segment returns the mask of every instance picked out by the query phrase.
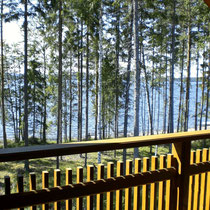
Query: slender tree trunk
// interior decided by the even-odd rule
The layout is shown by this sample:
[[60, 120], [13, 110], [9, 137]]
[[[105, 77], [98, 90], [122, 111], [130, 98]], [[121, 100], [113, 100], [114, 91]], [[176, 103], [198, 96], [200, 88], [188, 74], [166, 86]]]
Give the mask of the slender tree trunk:
[[18, 135], [19, 141], [20, 141], [22, 134], [22, 130], [21, 126], [22, 128], [22, 122], [21, 117], [22, 113], [21, 115], [22, 112], [21, 111], [22, 105], [21, 100], [22, 102], [21, 98], [22, 100], [21, 91], [21, 82], [22, 84], [21, 77], [21, 71], [20, 73], [21, 69], [19, 65], [19, 77], [18, 81], [19, 79], [18, 84], [19, 82], [18, 89], [19, 98], [18, 96], [19, 100], [18, 101], [18, 108], [19, 122], [19, 137]]
[[65, 101], [64, 106], [65, 104], [64, 109], [64, 139], [66, 143], [67, 141], [67, 137], [68, 139], [67, 134], [67, 75], [65, 74], [64, 89], [65, 90], [64, 95], [65, 99], [64, 99]]
[[131, 5], [130, 18], [130, 31], [128, 39], [128, 57], [126, 79], [126, 87], [125, 100], [125, 104], [124, 121], [124, 137], [127, 137], [127, 133], [128, 119], [129, 103], [129, 98], [130, 82], [130, 78], [131, 66], [132, 50], [132, 41], [133, 25], [133, 5]]
[[[24, 53], [25, 51], [24, 60], [24, 104], [24, 138], [25, 146], [28, 146], [29, 142], [28, 141], [28, 80], [27, 76], [28, 70], [28, 34], [28, 2], [29, 1], [25, 0], [25, 4], [24, 21]], [[29, 171], [29, 162], [27, 159], [25, 162], [25, 167], [26, 171]]]
[[[139, 99], [140, 87], [140, 75], [139, 56], [139, 42], [138, 23], [138, 2], [137, 0], [133, 0], [133, 10], [134, 28], [134, 70], [135, 68], [134, 77], [135, 77], [134, 84], [134, 136], [139, 136], [139, 103], [140, 97]], [[138, 152], [138, 148], [134, 148], [134, 158], [136, 158], [139, 156]]]
[[143, 59], [143, 67], [145, 78], [145, 84], [146, 90], [147, 102], [148, 108], [149, 120], [150, 130], [150, 134], [152, 135], [154, 134], [153, 125], [153, 120], [151, 108], [150, 98], [149, 83], [147, 74], [146, 69], [145, 58], [144, 53], [144, 49], [142, 49]]
[[95, 140], [97, 140], [98, 136], [97, 138], [98, 134], [98, 71], [99, 71], [98, 67], [99, 69], [98, 64], [99, 56], [97, 50], [96, 51], [96, 55], [95, 64], [96, 74], [95, 78], [96, 76], [95, 87]]
[[145, 119], [145, 102], [146, 94], [145, 87], [142, 83], [142, 87], [143, 91], [141, 91], [141, 95], [142, 99], [141, 102], [142, 112], [141, 110], [142, 114], [142, 135], [145, 136], [145, 126], [146, 128]]
[[[210, 84], [210, 64], [208, 67], [207, 78], [208, 76], [207, 81], [207, 88], [206, 103], [206, 108], [205, 123], [205, 130], [207, 130], [208, 118], [208, 112], [209, 104], [209, 100], [210, 96], [209, 98]], [[210, 63], [210, 53], [209, 55], [209, 65]]]
[[179, 105], [178, 117], [177, 124], [177, 132], [181, 131], [180, 130], [180, 122], [182, 107], [182, 101], [184, 92], [183, 83], [183, 78], [184, 64], [184, 60], [185, 44], [185, 40], [183, 40], [182, 47], [182, 55], [181, 60], [182, 58], [181, 67], [181, 77], [180, 84], [181, 82], [180, 90]]
[[[157, 134], [159, 134], [159, 126], [160, 122], [159, 124], [160, 120], [160, 101], [161, 87], [161, 73], [159, 73], [158, 86], [159, 87], [158, 92], [158, 106], [157, 121]], [[160, 64], [160, 68], [163, 68], [161, 66]]]
[[85, 125], [86, 129], [85, 129], [86, 131], [86, 140], [88, 140], [88, 135], [89, 137], [88, 132], [89, 116], [89, 31], [87, 27], [86, 43], [87, 41], [86, 52], [86, 127]]
[[[130, 32], [128, 36], [128, 59], [127, 68], [126, 83], [125, 104], [124, 121], [124, 137], [127, 137], [128, 118], [129, 105], [130, 97], [129, 99], [130, 83], [130, 79], [131, 67], [132, 49], [132, 42], [133, 24], [133, 4], [131, 4], [130, 7], [131, 8], [129, 12], [130, 18], [130, 27], [129, 25]], [[124, 149], [123, 152], [123, 162], [126, 163], [126, 149]], [[124, 175], [126, 171], [126, 167], [124, 167]]]
[[163, 133], [166, 133], [166, 127], [167, 121], [166, 123], [167, 119], [167, 107], [168, 101], [167, 103], [168, 99], [168, 66], [167, 51], [166, 53], [166, 68], [165, 72], [166, 71], [165, 86], [165, 98], [163, 99], [164, 101], [164, 112], [163, 127]]
[[174, 131], [174, 74], [175, 56], [175, 20], [176, 10], [176, 6], [175, 1], [177, 0], [173, 0], [173, 15], [172, 32], [172, 44], [171, 48], [172, 52], [172, 56], [170, 72], [170, 87], [169, 110], [169, 120], [168, 122], [169, 128], [168, 132], [171, 133], [175, 132]]
[[204, 98], [205, 84], [205, 67], [204, 65], [203, 70], [202, 85], [202, 90], [201, 105], [200, 120], [200, 124], [199, 129], [202, 130], [202, 126], [203, 112], [204, 102]]
[[36, 86], [35, 71], [34, 73], [34, 79], [33, 77], [34, 81], [33, 94], [33, 139], [35, 139], [36, 127], [36, 100], [35, 96], [36, 98], [35, 94]]
[[4, 58], [3, 49], [4, 45], [3, 40], [3, 0], [2, 0], [1, 5], [1, 102], [2, 114], [2, 118], [3, 134], [3, 148], [7, 148], [7, 143], [6, 126], [5, 112], [4, 95]]
[[8, 94], [10, 106], [10, 109], [12, 114], [12, 118], [13, 124], [12, 122], [13, 127], [14, 137], [15, 137], [16, 128], [15, 123], [15, 115], [14, 108], [13, 99], [11, 91], [12, 88], [11, 85], [8, 84], [9, 93]]
[[[153, 127], [153, 133], [154, 135], [155, 123], [155, 110], [154, 108], [155, 104], [154, 100], [155, 102], [154, 97], [154, 86], [155, 72], [154, 63], [155, 65], [154, 60], [155, 54], [154, 50], [154, 46], [152, 46], [153, 50], [152, 55], [153, 55], [152, 68], [152, 76], [151, 80], [152, 78], [151, 85], [151, 115], [153, 124], [152, 129]], [[154, 29], [153, 32], [154, 34]], [[150, 148], [152, 147], [151, 145]], [[153, 26], [154, 28], [154, 25]]]
[[190, 11], [191, 9], [190, 2], [190, 0], [188, 4], [189, 15], [188, 32], [188, 45], [187, 62], [187, 76], [186, 93], [185, 110], [185, 116], [184, 127], [184, 131], [188, 131], [188, 127], [189, 113], [189, 107], [190, 91], [190, 83], [191, 67], [191, 20], [189, 19], [191, 19], [190, 15], [191, 16]]
[[[59, 29], [59, 35], [58, 39], [59, 47], [59, 64], [58, 81], [58, 116], [57, 133], [57, 144], [62, 143], [62, 26], [63, 22], [62, 17], [62, 0], [59, 0], [59, 21], [58, 25]], [[59, 168], [59, 157], [57, 157], [57, 168]]]
[[73, 98], [73, 94], [72, 87], [73, 89], [72, 84], [72, 60], [73, 54], [72, 56], [72, 51], [70, 51], [70, 70], [69, 75], [70, 73], [69, 80], [69, 90], [70, 100], [69, 104], [70, 102], [69, 107], [70, 112], [69, 115], [69, 141], [73, 140], [72, 139], [72, 108]]
[[[98, 91], [99, 95], [98, 93], [98, 129], [99, 139], [102, 139], [102, 106], [102, 68], [103, 50], [102, 44], [103, 30], [103, 19], [102, 21], [103, 15], [103, 5], [101, 1], [100, 10], [99, 27], [99, 65], [98, 78], [99, 82]], [[101, 152], [98, 152], [98, 163], [101, 163]]]
[[[120, 12], [119, 14], [120, 9], [118, 6], [116, 9], [116, 39], [115, 50], [116, 56], [115, 61], [116, 65], [115, 78], [115, 133], [114, 131], [115, 138], [118, 138], [118, 131], [119, 111], [119, 56], [120, 38], [120, 33], [119, 29], [120, 21]], [[115, 155], [116, 157], [116, 152]]]
[[18, 99], [17, 84], [17, 77], [16, 72], [14, 72], [15, 86], [15, 128], [16, 126], [15, 135], [15, 142], [17, 143], [19, 141], [18, 138]]
[[[86, 43], [86, 121], [85, 128], [86, 136], [85, 134], [86, 141], [88, 140], [89, 136], [88, 128], [89, 122], [89, 26], [87, 26]], [[85, 155], [85, 168], [87, 165], [87, 152]]]
[[44, 46], [44, 114], [43, 119], [44, 117], [43, 122], [43, 143], [46, 143], [46, 138], [47, 122], [47, 95], [46, 91], [47, 85], [46, 70], [46, 51]]
[[80, 134], [80, 141], [82, 141], [82, 128], [83, 112], [83, 21], [81, 21], [81, 52], [80, 57], [81, 55], [80, 60], [81, 58], [80, 63], [81, 61], [80, 68], [80, 117], [79, 122], [80, 120], [80, 126], [79, 130]]
[[198, 93], [199, 85], [198, 87], [199, 75], [199, 51], [198, 49], [196, 61], [197, 66], [196, 79], [196, 93], [195, 108], [195, 130], [197, 130], [198, 124], [197, 126], [198, 122], [197, 122], [198, 120], [198, 115], [197, 117], [198, 113]]

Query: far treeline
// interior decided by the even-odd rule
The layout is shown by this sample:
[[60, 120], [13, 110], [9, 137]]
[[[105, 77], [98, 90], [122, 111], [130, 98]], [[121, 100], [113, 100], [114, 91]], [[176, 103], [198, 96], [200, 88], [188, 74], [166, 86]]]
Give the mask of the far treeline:
[[[90, 116], [94, 116], [94, 139], [104, 139], [110, 137], [119, 137], [119, 117], [123, 123], [123, 136], [128, 136], [128, 121], [132, 112], [133, 130], [134, 136], [148, 133], [152, 135], [157, 131], [164, 133], [178, 131], [189, 131], [189, 104], [194, 103], [193, 117], [195, 130], [202, 129], [202, 125], [206, 130], [209, 114], [210, 66], [208, 65], [210, 58], [209, 20], [210, 16], [208, 7], [202, 0], [69, 0], [1, 0], [1, 112], [4, 148], [7, 148], [7, 136], [6, 127], [10, 126], [14, 133], [15, 142], [24, 141], [26, 146], [29, 145], [29, 130], [33, 139], [38, 138], [45, 144], [47, 137], [47, 129], [51, 126], [49, 122], [53, 119], [57, 127], [57, 143], [68, 142], [72, 140], [72, 130], [73, 124], [77, 124], [77, 141], [89, 140]], [[23, 40], [17, 40], [16, 44], [5, 43], [6, 37], [3, 37], [4, 27], [6, 22], [14, 22], [19, 25], [23, 36]], [[194, 102], [190, 101], [192, 72], [196, 72]], [[179, 96], [178, 106], [174, 108], [175, 91]], [[175, 90], [175, 82], [178, 75], [180, 84]], [[178, 115], [174, 114], [176, 108]], [[162, 120], [160, 126], [160, 116]]]

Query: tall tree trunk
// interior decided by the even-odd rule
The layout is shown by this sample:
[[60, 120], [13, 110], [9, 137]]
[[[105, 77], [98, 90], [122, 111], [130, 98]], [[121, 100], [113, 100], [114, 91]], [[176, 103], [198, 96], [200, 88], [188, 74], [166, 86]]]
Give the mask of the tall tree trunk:
[[[99, 82], [98, 91], [99, 95], [98, 93], [98, 129], [99, 139], [102, 139], [102, 105], [102, 68], [103, 50], [102, 44], [103, 30], [103, 19], [102, 21], [103, 15], [103, 4], [101, 0], [100, 10], [99, 27], [99, 65], [98, 78]], [[101, 152], [98, 152], [98, 163], [101, 163]]]
[[[195, 123], [194, 127], [195, 125], [195, 130], [197, 130], [197, 126], [198, 122], [197, 123], [198, 119], [198, 115], [197, 117], [198, 113], [198, 93], [199, 85], [198, 87], [199, 75], [199, 50], [197, 49], [198, 50], [197, 55], [196, 62], [197, 66], [196, 79], [196, 93], [195, 108]], [[199, 32], [199, 29], [198, 30]]]
[[[58, 39], [59, 49], [59, 63], [58, 80], [58, 116], [57, 133], [57, 144], [62, 143], [62, 26], [63, 22], [62, 17], [62, 0], [59, 0], [59, 21], [58, 25], [59, 29], [59, 35]], [[59, 157], [57, 157], [57, 168], [59, 168]]]
[[19, 72], [18, 87], [18, 99], [19, 97], [18, 103], [18, 107], [19, 123], [19, 136], [18, 134], [19, 141], [20, 141], [22, 134], [22, 127], [21, 129], [22, 125], [22, 120], [21, 118], [22, 114], [21, 110], [22, 106], [22, 102], [21, 98], [22, 100], [21, 93], [21, 82], [22, 84], [21, 77], [21, 69], [19, 65]]
[[149, 84], [146, 68], [145, 57], [144, 53], [144, 49], [142, 49], [143, 61], [143, 67], [145, 78], [146, 95], [147, 99], [148, 111], [149, 119], [148, 119], [149, 121], [150, 133], [148, 129], [148, 132], [152, 135], [154, 134], [153, 125], [153, 120], [151, 108], [150, 97]]
[[171, 133], [175, 132], [174, 131], [174, 74], [175, 56], [175, 20], [176, 10], [176, 6], [175, 1], [177, 0], [173, 0], [173, 14], [172, 31], [172, 47], [171, 45], [172, 56], [170, 72], [170, 88], [169, 105], [169, 119], [168, 123], [169, 127], [167, 128], [169, 128], [168, 132]]
[[[117, 6], [116, 11], [116, 27], [115, 25], [116, 29], [115, 29], [116, 34], [115, 51], [116, 55], [115, 62], [116, 66], [115, 77], [115, 127], [114, 134], [115, 138], [118, 138], [118, 131], [119, 111], [119, 53], [120, 41], [120, 37], [119, 33], [120, 33], [119, 29], [120, 19], [120, 15], [119, 10], [120, 12], [120, 8], [121, 7]], [[115, 155], [116, 157], [116, 152]]]
[[13, 100], [13, 99], [11, 91], [12, 88], [11, 85], [8, 84], [9, 93], [8, 94], [10, 106], [10, 109], [12, 114], [12, 118], [13, 124], [12, 122], [13, 127], [14, 137], [15, 137], [16, 128], [15, 123], [15, 113], [13, 107], [14, 109]]
[[205, 66], [203, 65], [204, 66], [203, 69], [202, 86], [202, 90], [201, 105], [200, 118], [200, 122], [199, 129], [202, 130], [202, 126], [203, 112], [204, 102], [204, 98], [205, 84]]
[[[133, 24], [133, 4], [131, 4], [130, 7], [129, 15], [130, 17], [130, 23], [129, 27], [130, 31], [128, 35], [128, 58], [127, 67], [126, 84], [125, 102], [124, 123], [124, 137], [127, 137], [128, 118], [129, 105], [130, 97], [129, 99], [130, 83], [130, 79], [131, 67], [132, 49], [132, 42]], [[123, 162], [126, 163], [126, 149], [123, 149]], [[124, 175], [126, 171], [126, 167], [124, 167]]]
[[72, 81], [72, 59], [73, 55], [72, 54], [72, 50], [70, 50], [70, 68], [69, 75], [70, 73], [69, 80], [69, 94], [70, 96], [69, 113], [70, 111], [69, 116], [69, 141], [73, 140], [72, 139], [72, 106], [73, 100]]
[[33, 139], [35, 139], [36, 127], [36, 97], [35, 99], [36, 95], [35, 97], [36, 83], [36, 75], [35, 74], [37, 73], [34, 72], [34, 78], [32, 79], [34, 79], [33, 94]]
[[80, 126], [79, 130], [80, 134], [80, 141], [82, 141], [82, 128], [83, 112], [83, 21], [81, 21], [81, 52], [80, 57], [81, 55], [80, 60], [81, 64], [80, 65], [80, 117], [79, 122], [80, 120]]
[[133, 4], [131, 5], [130, 18], [130, 31], [128, 39], [128, 60], [127, 64], [126, 81], [126, 87], [125, 100], [125, 104], [124, 121], [124, 137], [127, 137], [127, 133], [128, 119], [129, 103], [129, 98], [130, 82], [131, 65], [132, 51], [132, 41], [133, 25]]
[[81, 96], [80, 79], [81, 79], [80, 76], [81, 78], [80, 72], [81, 68], [80, 70], [80, 55], [81, 57], [80, 52], [80, 41], [81, 41], [79, 37], [79, 21], [78, 19], [77, 26], [77, 30], [78, 42], [77, 51], [78, 49], [77, 62], [78, 65], [77, 72], [78, 70], [77, 83], [78, 100], [76, 101], [78, 101], [77, 108], [78, 106], [77, 127], [77, 141], [80, 141], [80, 117], [81, 111], [80, 113], [81, 109], [81, 100], [80, 102], [81, 97], [80, 94]]
[[16, 126], [15, 135], [15, 142], [17, 143], [19, 141], [18, 138], [18, 99], [17, 84], [17, 77], [16, 72], [14, 72], [15, 86], [15, 128]]
[[1, 101], [2, 105], [1, 103], [2, 113], [2, 118], [3, 134], [3, 148], [7, 148], [7, 144], [6, 127], [5, 111], [4, 96], [4, 61], [3, 46], [4, 48], [3, 43], [3, 0], [2, 0], [1, 5]]
[[[210, 65], [209, 66], [208, 64], [207, 80], [207, 88], [206, 103], [206, 107], [205, 122], [205, 131], [207, 128], [208, 120], [208, 116], [209, 102], [209, 98], [210, 84]], [[209, 65], [210, 64], [210, 55], [209, 53]]]
[[46, 143], [46, 137], [47, 121], [47, 94], [46, 90], [47, 86], [46, 69], [46, 54], [45, 45], [44, 48], [44, 114], [43, 119], [44, 117], [43, 122], [43, 143]]
[[165, 86], [165, 97], [163, 98], [164, 104], [164, 112], [163, 127], [163, 133], [166, 133], [166, 127], [167, 121], [166, 123], [167, 119], [167, 112], [168, 96], [168, 62], [167, 51], [166, 53], [166, 68], [165, 72], [166, 71]]
[[185, 116], [184, 127], [184, 131], [188, 131], [188, 127], [189, 113], [189, 107], [190, 91], [190, 83], [191, 67], [191, 16], [190, 18], [191, 14], [191, 11], [190, 0], [189, 0], [188, 5], [189, 14], [188, 31], [188, 45], [187, 62], [187, 76], [186, 93], [185, 110]]
[[87, 42], [86, 45], [87, 43], [86, 50], [86, 126], [85, 124], [86, 130], [85, 128], [86, 134], [86, 140], [88, 140], [88, 135], [89, 137], [88, 132], [89, 116], [89, 31], [87, 27], [86, 42]]
[[[89, 136], [88, 128], [89, 122], [89, 26], [87, 26], [86, 43], [86, 119], [85, 130], [86, 134], [85, 137], [86, 141], [88, 140]], [[85, 168], [87, 165], [87, 152], [85, 155]]]
[[99, 139], [98, 138], [97, 135], [98, 137], [98, 73], [99, 69], [98, 64], [99, 57], [98, 50], [96, 50], [95, 66], [96, 73], [95, 78], [96, 79], [95, 82], [95, 140]]
[[184, 92], [183, 83], [183, 78], [184, 64], [184, 60], [185, 44], [185, 40], [183, 40], [182, 47], [181, 67], [181, 78], [180, 83], [181, 83], [180, 87], [180, 91], [179, 104], [178, 118], [177, 123], [177, 132], [181, 131], [180, 130], [180, 122], [182, 107], [182, 101]]
[[[28, 70], [28, 34], [28, 2], [29, 1], [25, 0], [25, 4], [24, 21], [24, 53], [25, 51], [24, 58], [24, 104], [24, 138], [25, 146], [28, 146], [29, 142], [28, 141], [28, 80], [27, 76]], [[29, 171], [29, 162], [27, 159], [25, 162], [25, 167], [26, 171]]]
[[[138, 1], [136, 0], [134, 0], [132, 1], [133, 5], [133, 10], [134, 28], [134, 67], [135, 71], [134, 73], [135, 77], [134, 84], [134, 136], [139, 136], [139, 103], [140, 97], [139, 99], [140, 87], [140, 75], [139, 56], [139, 42], [138, 23]], [[138, 152], [138, 148], [134, 148], [134, 158], [136, 158], [139, 156]]]
[[67, 75], [65, 74], [64, 89], [65, 90], [64, 95], [65, 98], [63, 99], [65, 100], [64, 107], [64, 141], [67, 142], [67, 137], [68, 139], [67, 134]]

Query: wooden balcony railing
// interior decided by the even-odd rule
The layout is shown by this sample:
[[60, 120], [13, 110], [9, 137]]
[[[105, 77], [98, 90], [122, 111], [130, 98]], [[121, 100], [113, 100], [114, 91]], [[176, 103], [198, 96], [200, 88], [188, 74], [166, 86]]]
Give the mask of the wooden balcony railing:
[[[66, 169], [66, 186], [60, 186], [61, 172], [58, 168], [54, 172], [54, 187], [50, 188], [48, 184], [49, 174], [45, 171], [42, 172], [43, 189], [36, 190], [36, 174], [30, 173], [30, 192], [23, 192], [23, 176], [18, 176], [18, 192], [11, 194], [10, 187], [10, 178], [5, 176], [5, 195], [0, 195], [0, 209], [23, 208], [29, 206], [33, 209], [36, 209], [36, 205], [42, 205], [42, 209], [49, 209], [49, 203], [54, 202], [54, 209], [59, 209], [63, 208], [60, 202], [65, 200], [65, 209], [106, 209], [113, 209], [114, 207], [119, 210], [123, 209], [162, 210], [178, 210], [195, 210], [199, 209], [206, 210], [210, 210], [210, 149], [191, 151], [191, 141], [203, 139], [210, 139], [210, 130], [203, 131], [187, 132], [180, 133], [139, 137], [94, 141], [57, 145], [35, 146], [0, 150], [0, 162], [15, 161], [29, 159], [76, 154], [119, 149], [130, 148], [152, 145], [168, 144], [172, 142], [172, 153], [166, 156], [162, 155], [159, 158], [159, 168], [158, 165], [158, 157], [153, 156], [151, 159], [151, 170], [149, 170], [149, 158], [135, 159], [135, 167], [132, 174], [132, 161], [128, 160], [126, 163], [126, 175], [123, 175], [123, 161], [117, 161], [116, 177], [114, 174], [114, 163], [108, 163], [107, 168], [107, 179], [104, 175], [104, 164], [99, 164], [97, 168], [97, 180], [94, 179], [94, 166], [87, 166], [87, 181], [83, 183], [83, 167], [77, 167], [77, 183], [72, 185], [72, 173], [71, 169]], [[72, 205], [72, 199], [76, 199], [76, 206]], [[94, 207], [94, 198], [96, 202]]]

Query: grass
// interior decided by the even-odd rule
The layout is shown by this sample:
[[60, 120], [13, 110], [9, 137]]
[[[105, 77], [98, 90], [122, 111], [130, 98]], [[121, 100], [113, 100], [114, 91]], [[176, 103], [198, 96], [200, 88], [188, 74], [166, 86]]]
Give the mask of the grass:
[[[24, 161], [17, 161], [11, 162], [0, 163], [0, 195], [4, 194], [4, 176], [10, 176], [11, 182], [11, 192], [14, 193], [16, 192], [17, 179], [17, 175], [21, 173], [24, 177], [24, 191], [28, 191], [29, 187], [29, 173], [24, 171]], [[36, 172], [37, 189], [41, 189], [42, 178], [41, 175], [42, 171], [49, 171], [49, 187], [53, 187], [53, 173], [56, 166], [56, 157], [49, 158], [35, 159], [29, 161], [30, 165], [30, 172]], [[73, 183], [77, 182], [76, 181], [76, 167], [80, 166], [84, 167], [84, 181], [86, 180], [86, 169], [84, 166], [85, 162], [85, 154], [79, 155], [63, 156], [60, 161], [61, 179], [61, 185], [65, 185], [65, 169], [70, 167], [73, 171]], [[106, 168], [107, 162], [114, 162], [116, 167], [116, 161], [123, 160], [123, 150], [116, 150], [116, 157], [113, 151], [108, 151], [102, 152], [102, 162], [105, 166], [105, 175], [106, 173]], [[192, 142], [192, 150], [200, 149], [204, 147], [210, 148], [210, 139], [203, 141], [203, 140]], [[140, 157], [149, 157], [154, 154], [155, 146], [153, 146], [153, 154], [150, 154], [150, 147], [143, 147], [139, 148], [139, 153]], [[88, 157], [87, 161], [87, 165], [92, 165], [97, 166], [97, 153], [90, 153], [86, 155]], [[169, 147], [165, 145], [160, 145], [158, 148], [158, 155], [168, 154], [169, 150]], [[127, 149], [127, 159], [133, 160], [133, 149]], [[9, 147], [23, 146], [23, 142], [16, 144], [9, 140]], [[95, 180], [96, 178], [96, 173], [95, 173]], [[96, 172], [96, 167], [94, 171]]]

